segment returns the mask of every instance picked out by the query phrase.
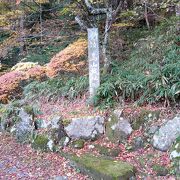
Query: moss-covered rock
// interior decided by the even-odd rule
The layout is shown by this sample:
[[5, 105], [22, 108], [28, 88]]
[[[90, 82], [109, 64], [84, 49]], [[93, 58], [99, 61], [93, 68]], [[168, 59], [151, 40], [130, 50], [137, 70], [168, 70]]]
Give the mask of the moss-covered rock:
[[48, 151], [49, 150], [48, 145], [49, 140], [47, 136], [43, 135], [37, 135], [33, 141], [32, 144], [31, 144], [34, 149], [36, 149], [44, 151]]
[[161, 165], [155, 164], [157, 165], [153, 165], [152, 167], [155, 172], [156, 172], [157, 176], [166, 176], [168, 174], [169, 170], [168, 169]]
[[129, 135], [131, 134], [132, 130], [131, 126], [127, 119], [126, 119], [122, 117], [118, 117], [117, 114], [113, 113], [112, 114], [109, 119], [106, 125], [106, 135], [110, 141], [114, 143], [125, 142]]
[[113, 157], [117, 157], [121, 151], [121, 149], [120, 148], [116, 148], [112, 149], [104, 146], [96, 145], [95, 146], [95, 147], [99, 152], [101, 155]]
[[132, 141], [132, 150], [136, 150], [135, 151], [139, 149], [144, 147], [145, 143], [144, 138], [140, 136], [141, 137], [135, 137]]
[[119, 137], [116, 137], [115, 134], [114, 130], [112, 129], [113, 125], [117, 124], [118, 123], [118, 119], [116, 115], [115, 117], [115, 114], [112, 114], [108, 121], [106, 125], [106, 135], [110, 141], [114, 142], [118, 141]]
[[64, 127], [69, 125], [71, 122], [71, 120], [69, 119], [64, 119], [63, 118], [62, 123], [64, 126]]
[[180, 135], [176, 140], [176, 141], [172, 147], [171, 150], [170, 155], [171, 161], [172, 159], [172, 164], [171, 173], [177, 176], [177, 179], [180, 178]]
[[76, 166], [83, 172], [88, 175], [97, 180], [117, 180], [121, 179], [125, 180], [134, 177], [135, 173], [135, 170], [133, 166], [125, 162], [120, 161], [116, 161], [104, 158], [105, 157], [96, 157], [89, 154], [87, 154], [80, 157], [74, 156], [70, 159], [75, 162]]
[[76, 140], [72, 142], [72, 147], [76, 148], [77, 149], [82, 149], [84, 146], [85, 140], [81, 139], [77, 140]]
[[131, 120], [133, 129], [136, 130], [138, 129], [145, 124], [150, 121], [159, 119], [160, 111], [152, 111], [143, 109], [138, 116], [133, 117]]

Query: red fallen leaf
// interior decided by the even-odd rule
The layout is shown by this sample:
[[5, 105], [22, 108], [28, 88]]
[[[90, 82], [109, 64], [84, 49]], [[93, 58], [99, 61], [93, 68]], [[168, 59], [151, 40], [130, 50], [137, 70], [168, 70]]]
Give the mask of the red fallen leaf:
[[19, 5], [21, 1], [22, 0], [16, 0], [16, 5]]

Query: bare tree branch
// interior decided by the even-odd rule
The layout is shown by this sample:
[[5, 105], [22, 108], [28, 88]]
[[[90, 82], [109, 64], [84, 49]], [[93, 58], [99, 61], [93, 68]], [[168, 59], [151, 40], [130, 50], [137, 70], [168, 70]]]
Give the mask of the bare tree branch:
[[86, 30], [88, 28], [84, 21], [83, 21], [79, 15], [78, 14], [75, 18], [75, 21], [78, 23], [82, 30]]
[[84, 0], [85, 3], [87, 7], [89, 12], [94, 15], [101, 14], [105, 14], [109, 11], [108, 10], [107, 8], [94, 8], [89, 1], [90, 0]]

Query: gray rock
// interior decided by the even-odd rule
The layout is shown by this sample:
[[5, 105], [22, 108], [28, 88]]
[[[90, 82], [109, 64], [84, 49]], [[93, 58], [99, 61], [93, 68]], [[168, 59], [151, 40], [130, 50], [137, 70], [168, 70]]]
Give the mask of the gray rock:
[[119, 118], [118, 114], [114, 113], [111, 117], [107, 123], [106, 128], [106, 135], [110, 141], [115, 142], [113, 143], [125, 141], [130, 134], [132, 133], [132, 129], [131, 125], [128, 120], [122, 117]]
[[180, 135], [176, 140], [176, 142], [175, 142], [170, 150], [170, 157], [172, 164], [172, 169], [177, 176], [180, 177]]
[[94, 116], [87, 116], [89, 117], [77, 118], [72, 119], [72, 121], [66, 128], [65, 126], [65, 130], [68, 136], [73, 139], [83, 139], [87, 140], [89, 139], [93, 139], [100, 135], [104, 133], [104, 118], [100, 116], [92, 117]]
[[118, 116], [116, 117], [119, 118], [122, 116], [123, 110], [124, 109], [116, 109], [115, 111], [114, 109], [114, 113], [113, 111], [114, 115]]
[[144, 147], [144, 141], [142, 137], [136, 137], [135, 139], [134, 137], [133, 144], [133, 148], [132, 146], [133, 150], [136, 150]]
[[148, 129], [148, 133], [147, 131], [148, 135], [152, 135], [155, 134], [155, 133], [158, 129], [160, 127], [156, 126], [152, 126]]
[[173, 119], [168, 121], [165, 125], [161, 126], [161, 128], [154, 134], [153, 139], [153, 144], [154, 148], [158, 149], [162, 151], [167, 151], [171, 146], [178, 136], [180, 136], [180, 116], [178, 116]]
[[62, 137], [59, 142], [60, 149], [61, 148], [62, 148], [68, 145], [70, 141], [70, 138], [68, 137]]
[[58, 129], [62, 119], [61, 116], [57, 116], [55, 117], [51, 120], [50, 125], [52, 129]]
[[69, 179], [65, 176], [58, 176], [53, 179], [55, 180], [67, 180]]
[[23, 142], [29, 141], [32, 136], [34, 127], [33, 126], [33, 122], [32, 115], [30, 115], [25, 111], [23, 110], [25, 109], [21, 109], [19, 113], [20, 120], [15, 126], [15, 131], [14, 129], [15, 135], [18, 141]]
[[115, 126], [115, 130], [121, 132], [122, 135], [120, 136], [127, 138], [132, 132], [132, 128], [128, 120], [124, 118], [121, 117], [117, 124]]
[[172, 151], [170, 155], [170, 159], [179, 158], [180, 158], [180, 152], [176, 151], [178, 150], [173, 150], [175, 151]]
[[63, 138], [64, 139], [67, 135], [64, 129], [64, 125], [63, 125], [61, 116], [57, 116], [55, 117], [49, 122], [48, 127], [48, 131], [49, 139], [52, 139], [55, 144], [57, 144], [61, 141], [62, 143], [61, 139]]
[[45, 120], [41, 119], [37, 119], [35, 122], [36, 129], [38, 129], [47, 128], [49, 124], [49, 122], [48, 124]]

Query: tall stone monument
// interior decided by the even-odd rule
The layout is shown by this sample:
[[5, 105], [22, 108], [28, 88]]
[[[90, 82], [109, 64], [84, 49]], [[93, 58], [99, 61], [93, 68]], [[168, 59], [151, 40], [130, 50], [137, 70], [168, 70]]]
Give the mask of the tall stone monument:
[[97, 89], [100, 85], [100, 76], [99, 59], [99, 41], [98, 28], [88, 28], [88, 52], [89, 70], [89, 86], [90, 98], [91, 100], [96, 93]]

